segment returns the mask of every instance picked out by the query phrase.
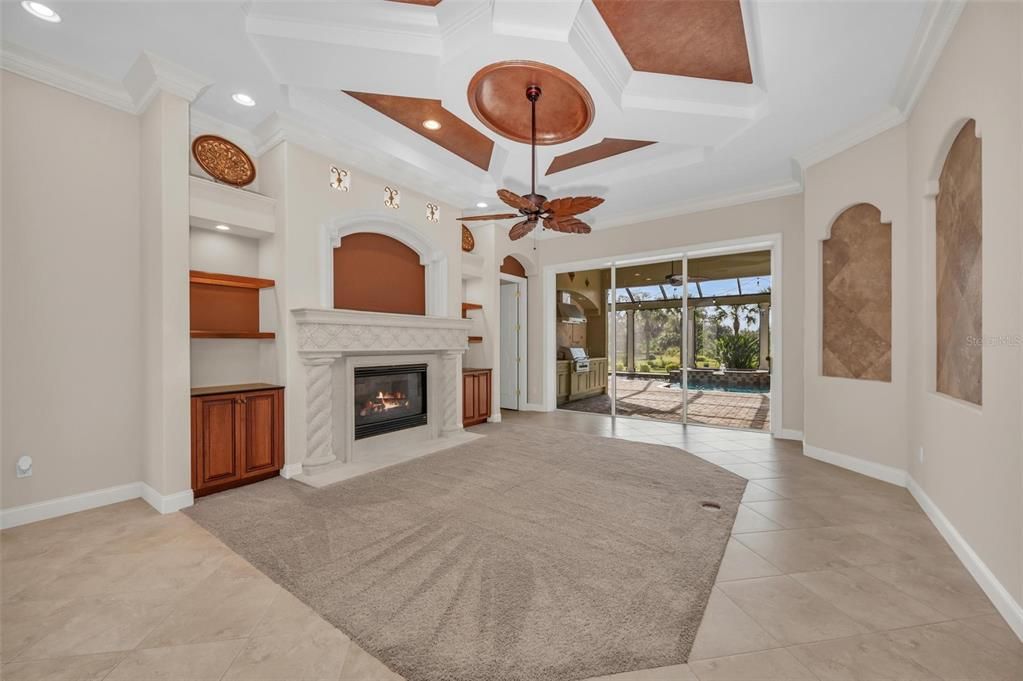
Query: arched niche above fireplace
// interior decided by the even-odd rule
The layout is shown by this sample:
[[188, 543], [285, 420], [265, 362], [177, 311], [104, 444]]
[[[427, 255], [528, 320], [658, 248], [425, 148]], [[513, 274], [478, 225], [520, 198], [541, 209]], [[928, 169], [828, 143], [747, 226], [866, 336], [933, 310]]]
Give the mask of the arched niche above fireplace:
[[333, 308], [340, 309], [422, 315], [426, 313], [426, 292], [425, 268], [416, 252], [398, 240], [385, 235], [366, 232], [359, 232], [342, 237], [338, 247], [333, 249]]
[[417, 229], [397, 219], [373, 214], [359, 214], [325, 225], [323, 229], [322, 253], [321, 304], [323, 308], [440, 316], [447, 316], [447, 255]]

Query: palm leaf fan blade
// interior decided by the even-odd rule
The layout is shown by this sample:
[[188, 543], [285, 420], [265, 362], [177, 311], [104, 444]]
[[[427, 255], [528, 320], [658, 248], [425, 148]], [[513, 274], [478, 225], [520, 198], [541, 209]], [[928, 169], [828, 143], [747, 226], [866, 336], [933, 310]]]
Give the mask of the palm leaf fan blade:
[[558, 216], [569, 216], [574, 215], [588, 211], [598, 206], [604, 202], [604, 198], [589, 196], [581, 197], [567, 197], [549, 200], [544, 203], [543, 210], [548, 211]]
[[473, 216], [468, 216], [457, 218], [461, 221], [472, 221], [497, 220], [522, 217], [518, 214], [514, 213], [507, 213], [503, 214], [497, 214]]
[[536, 221], [527, 219], [515, 224], [509, 231], [509, 238], [512, 240], [517, 240], [529, 234], [534, 228], [536, 224]]

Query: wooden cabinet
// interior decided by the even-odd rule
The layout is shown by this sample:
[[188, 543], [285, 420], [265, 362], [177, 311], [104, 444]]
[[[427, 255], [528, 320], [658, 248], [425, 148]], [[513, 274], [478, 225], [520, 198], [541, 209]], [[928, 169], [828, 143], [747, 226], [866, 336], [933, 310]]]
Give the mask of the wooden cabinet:
[[247, 384], [193, 389], [191, 403], [192, 459], [192, 486], [195, 497], [277, 475], [283, 464], [284, 445], [283, 408], [283, 387], [264, 384]]
[[490, 417], [492, 400], [491, 385], [491, 369], [463, 369], [463, 427], [468, 427], [484, 422]]
[[608, 382], [608, 360], [604, 358], [590, 358], [590, 372], [576, 373], [573, 369], [571, 360], [557, 360], [557, 378], [556, 383], [557, 389], [556, 398], [559, 405], [569, 401], [578, 400], [607, 392]]

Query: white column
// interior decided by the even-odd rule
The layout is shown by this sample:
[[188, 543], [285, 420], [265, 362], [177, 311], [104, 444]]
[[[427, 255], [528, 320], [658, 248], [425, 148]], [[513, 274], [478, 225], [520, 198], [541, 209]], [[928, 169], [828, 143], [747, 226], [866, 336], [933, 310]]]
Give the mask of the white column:
[[441, 365], [443, 392], [441, 435], [455, 434], [463, 430], [461, 414], [462, 396], [462, 373], [461, 358], [464, 350], [446, 350], [441, 355]]
[[631, 373], [635, 371], [635, 309], [630, 309], [626, 311], [626, 363], [626, 371]]
[[695, 307], [687, 307], [687, 332], [688, 354], [687, 358], [688, 362], [688, 367], [695, 368], [696, 364], [696, 339], [697, 335]]
[[306, 369], [306, 412], [307, 426], [306, 430], [307, 452], [303, 465], [303, 471], [308, 474], [311, 469], [328, 464], [336, 460], [333, 450], [333, 419], [332, 368], [334, 360], [330, 358], [303, 359]]
[[766, 370], [768, 366], [767, 358], [770, 354], [769, 341], [769, 313], [770, 303], [759, 303], [759, 343], [760, 347], [759, 368]]

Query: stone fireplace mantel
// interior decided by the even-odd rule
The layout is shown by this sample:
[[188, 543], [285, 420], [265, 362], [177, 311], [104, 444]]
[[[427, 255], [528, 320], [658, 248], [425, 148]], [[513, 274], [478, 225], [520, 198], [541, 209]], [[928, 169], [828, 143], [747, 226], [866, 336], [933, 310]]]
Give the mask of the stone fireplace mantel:
[[338, 448], [343, 463], [351, 462], [353, 439], [350, 424], [353, 399], [350, 385], [335, 391], [335, 366], [340, 364], [347, 375], [354, 361], [364, 363], [369, 356], [384, 361], [401, 356], [433, 356], [431, 370], [437, 373], [430, 380], [429, 412], [432, 425], [429, 432], [436, 438], [461, 432], [461, 356], [466, 350], [471, 321], [458, 318], [381, 313], [332, 309], [303, 308], [291, 310], [297, 325], [297, 352], [306, 369], [306, 391], [307, 453], [302, 470], [307, 476], [336, 461], [334, 437], [337, 432], [344, 433]]

